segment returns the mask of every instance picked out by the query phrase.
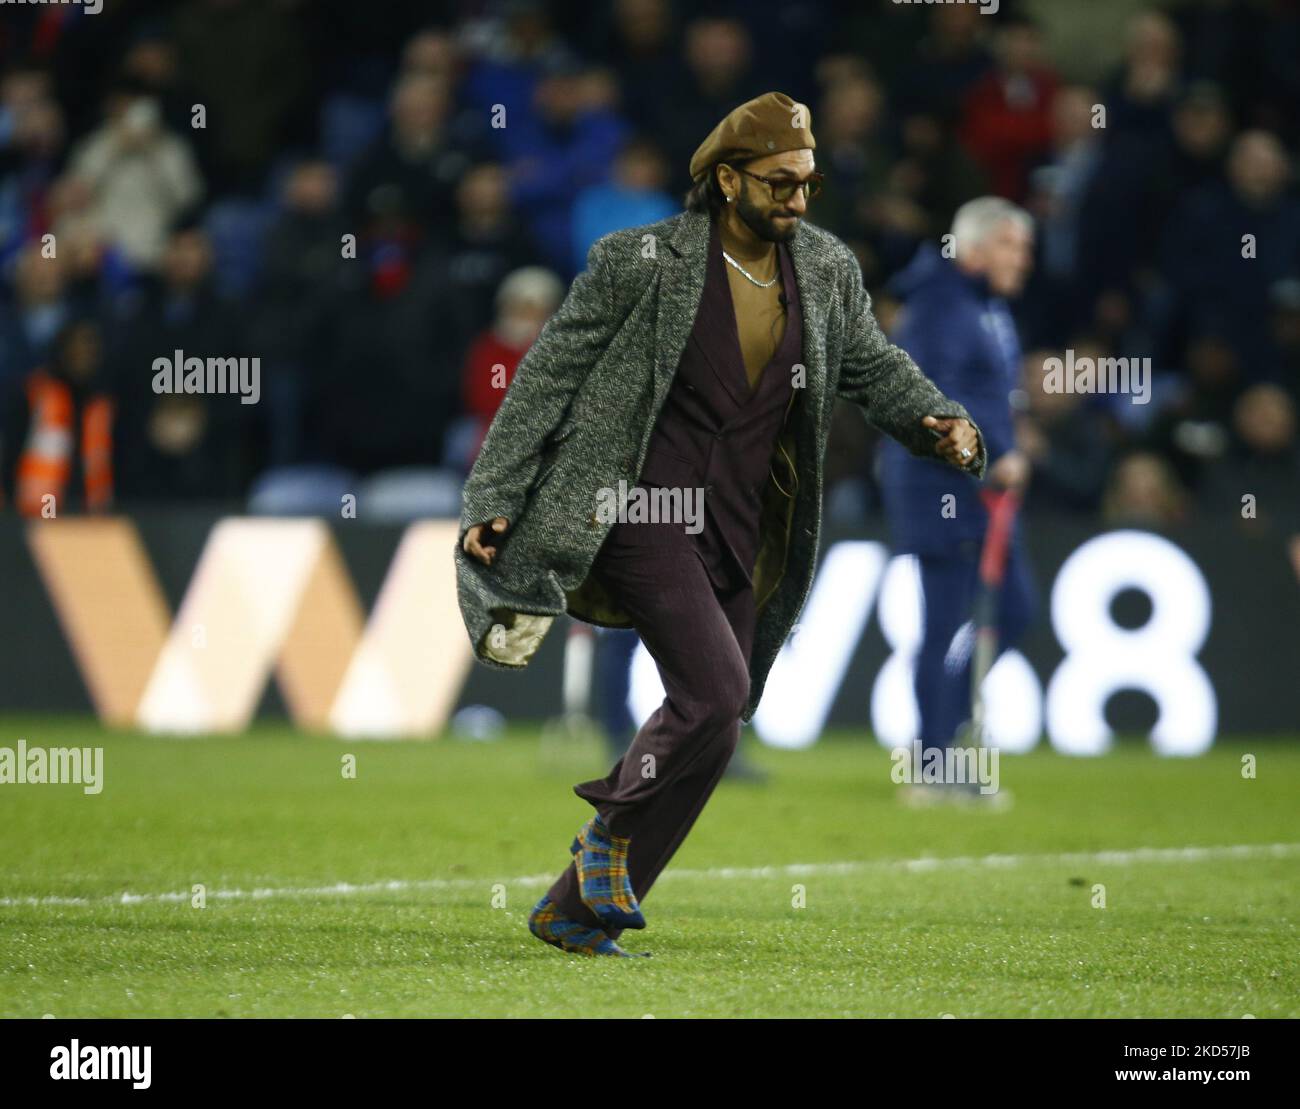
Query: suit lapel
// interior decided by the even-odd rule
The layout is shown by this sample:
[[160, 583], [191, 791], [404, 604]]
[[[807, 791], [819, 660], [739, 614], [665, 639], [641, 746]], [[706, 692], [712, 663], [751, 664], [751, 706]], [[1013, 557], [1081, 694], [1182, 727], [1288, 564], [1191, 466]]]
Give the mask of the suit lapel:
[[[726, 273], [722, 267], [721, 256], [708, 253], [712, 246], [712, 231], [706, 246], [706, 282], [700, 309], [708, 314], [707, 326], [701, 331], [693, 331], [693, 338], [698, 343], [721, 386], [731, 398], [734, 408], [738, 410], [745, 406], [751, 395], [741, 352], [738, 323]], [[711, 270], [717, 273], [716, 285], [710, 288], [707, 276]]]
[[825, 359], [827, 347], [829, 306], [835, 290], [836, 276], [834, 265], [807, 232], [802, 225], [789, 245], [801, 304], [802, 324], [802, 363], [806, 369], [809, 407], [812, 413], [814, 441], [820, 450], [824, 440], [822, 416], [827, 388], [827, 367]]
[[[706, 212], [685, 212], [674, 218], [677, 224], [659, 253], [657, 312], [655, 324], [655, 404], [658, 411], [670, 387], [695, 321], [706, 280], [710, 223]], [[827, 370], [825, 359], [829, 305], [835, 289], [835, 266], [802, 225], [790, 244], [803, 317], [801, 361], [806, 370], [807, 403], [813, 415], [815, 442], [822, 442], [822, 413], [826, 390]]]
[[704, 213], [687, 212], [676, 218], [678, 224], [658, 251], [658, 283], [654, 342], [656, 410], [667, 395], [697, 314], [707, 275], [707, 248], [710, 218]]

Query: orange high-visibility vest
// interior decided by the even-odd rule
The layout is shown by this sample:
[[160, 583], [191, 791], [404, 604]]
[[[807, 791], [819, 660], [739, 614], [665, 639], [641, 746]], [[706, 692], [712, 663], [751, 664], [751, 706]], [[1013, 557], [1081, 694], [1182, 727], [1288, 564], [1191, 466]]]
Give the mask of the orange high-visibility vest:
[[[56, 512], [62, 500], [70, 478], [75, 406], [71, 388], [65, 383], [39, 369], [29, 377], [26, 386], [30, 415], [30, 431], [17, 467], [15, 483], [15, 501], [18, 512], [25, 516], [41, 516], [47, 494], [53, 494]], [[111, 505], [113, 496], [112, 439], [113, 402], [109, 397], [100, 395], [89, 398], [83, 407], [81, 426], [81, 450], [85, 487], [85, 510], [104, 511]]]

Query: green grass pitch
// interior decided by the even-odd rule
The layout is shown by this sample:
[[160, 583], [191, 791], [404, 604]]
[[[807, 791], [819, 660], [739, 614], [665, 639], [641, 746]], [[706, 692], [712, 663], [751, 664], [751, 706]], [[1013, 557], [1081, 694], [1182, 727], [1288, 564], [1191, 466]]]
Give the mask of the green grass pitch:
[[[7, 1017], [176, 1016], [873, 1016], [1300, 1017], [1300, 826], [1300, 746], [1294, 741], [1222, 741], [1205, 758], [1157, 759], [1142, 742], [1125, 742], [1104, 759], [1066, 759], [1047, 748], [1001, 761], [1001, 779], [1016, 801], [1008, 813], [902, 807], [886, 753], [864, 734], [832, 733], [807, 752], [770, 751], [746, 733], [746, 751], [772, 774], [766, 786], [724, 781], [644, 906], [650, 927], [623, 940], [652, 959], [594, 959], [564, 954], [531, 938], [526, 913], [568, 860], [567, 844], [591, 809], [570, 792], [573, 783], [608, 769], [598, 745], [540, 740], [537, 729], [518, 728], [496, 743], [335, 741], [262, 725], [243, 738], [168, 740], [105, 731], [86, 719], [0, 718], [0, 746], [103, 746], [105, 788], [95, 797], [74, 786], [0, 785], [0, 826], [5, 830], [0, 889], [0, 1015]], [[1257, 756], [1257, 777], [1242, 778], [1241, 757]], [[206, 908], [191, 904], [193, 885], [206, 887]], [[344, 777], [343, 756], [356, 756], [356, 778]]]

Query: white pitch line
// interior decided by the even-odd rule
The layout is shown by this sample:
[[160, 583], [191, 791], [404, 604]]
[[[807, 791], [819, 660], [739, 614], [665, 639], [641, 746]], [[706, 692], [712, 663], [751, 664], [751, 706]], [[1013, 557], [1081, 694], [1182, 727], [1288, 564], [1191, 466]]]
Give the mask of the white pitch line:
[[[838, 876], [879, 870], [924, 873], [955, 869], [1009, 869], [1030, 865], [1051, 866], [1122, 865], [1293, 857], [1300, 854], [1300, 843], [1136, 849], [1050, 854], [992, 854], [983, 856], [927, 857], [899, 860], [876, 860], [798, 864], [750, 868], [677, 869], [664, 871], [660, 879], [768, 879], [784, 877]], [[283, 897], [331, 897], [390, 892], [478, 890], [497, 884], [524, 886], [550, 886], [556, 877], [555, 873], [509, 878], [482, 878], [391, 880], [357, 884], [344, 882], [314, 887], [278, 887], [205, 891], [205, 898], [212, 900], [259, 900]], [[124, 893], [97, 897], [0, 897], [0, 907], [123, 905], [189, 902], [194, 895], [189, 891], [155, 893]]]

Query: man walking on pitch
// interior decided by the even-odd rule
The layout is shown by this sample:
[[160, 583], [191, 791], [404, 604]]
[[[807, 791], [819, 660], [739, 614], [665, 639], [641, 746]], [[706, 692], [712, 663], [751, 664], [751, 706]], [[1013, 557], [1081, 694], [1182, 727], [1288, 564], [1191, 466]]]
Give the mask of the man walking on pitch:
[[[834, 399], [843, 396], [911, 451], [982, 476], [987, 458], [982, 437], [963, 407], [947, 398], [880, 332], [854, 255], [836, 236], [803, 221], [819, 185], [809, 110], [782, 93], [768, 93], [736, 108], [704, 140], [691, 159], [686, 213], [604, 236], [592, 246], [585, 269], [520, 364], [466, 483], [456, 559], [460, 608], [477, 658], [490, 667], [525, 667], [558, 614], [612, 627], [635, 627], [656, 663], [667, 695], [607, 776], [574, 787], [597, 810], [571, 843], [572, 861], [529, 915], [532, 934], [566, 951], [622, 956], [621, 931], [646, 926], [639, 904], [680, 845], [713, 791], [761, 697], [762, 686], [810, 591], [821, 521], [822, 465]], [[634, 511], [650, 493], [675, 510], [643, 521]]]
[[[977, 420], [988, 445], [988, 485], [1018, 495], [1028, 481], [1029, 462], [1016, 448], [1009, 395], [1020, 382], [1021, 350], [1007, 300], [1020, 294], [1032, 262], [1032, 221], [1026, 212], [1000, 197], [983, 197], [969, 202], [956, 213], [949, 241], [955, 249], [951, 259], [927, 243], [890, 285], [904, 303], [895, 337], [947, 393], [962, 400]], [[896, 554], [914, 554], [919, 564], [924, 608], [922, 642], [915, 661], [914, 687], [919, 714], [923, 765], [943, 765], [943, 755], [972, 711], [972, 662], [977, 633], [971, 620], [980, 587], [981, 554], [990, 528], [990, 514], [975, 481], [886, 441], [881, 450], [881, 486]], [[1006, 560], [994, 620], [998, 653], [1015, 644], [1030, 622], [1034, 601], [1028, 561], [1018, 529], [1005, 549]], [[904, 796], [910, 804], [936, 800], [997, 801], [973, 783], [924, 782], [914, 784]]]

